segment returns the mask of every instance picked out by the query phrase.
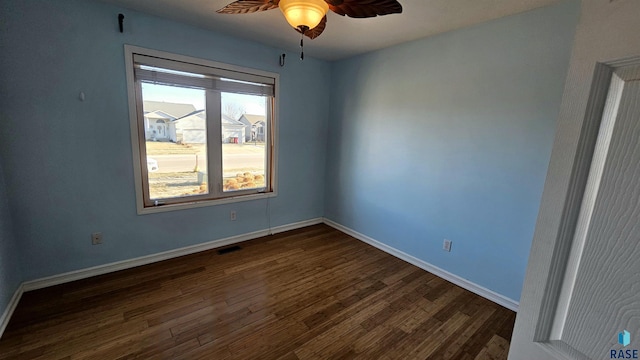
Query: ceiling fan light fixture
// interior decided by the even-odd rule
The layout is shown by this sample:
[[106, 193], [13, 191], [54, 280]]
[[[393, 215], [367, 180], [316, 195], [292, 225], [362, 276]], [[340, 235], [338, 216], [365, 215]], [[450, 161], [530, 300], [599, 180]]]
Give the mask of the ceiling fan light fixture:
[[328, 4], [323, 0], [279, 0], [279, 7], [289, 24], [295, 28], [306, 27], [309, 29], [313, 29], [318, 25], [329, 10]]

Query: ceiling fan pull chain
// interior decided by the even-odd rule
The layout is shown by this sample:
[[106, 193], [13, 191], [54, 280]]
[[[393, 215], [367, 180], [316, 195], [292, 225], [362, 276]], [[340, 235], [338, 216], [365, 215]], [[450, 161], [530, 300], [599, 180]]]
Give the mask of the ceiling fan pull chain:
[[301, 49], [301, 55], [300, 60], [304, 60], [304, 38], [305, 32], [309, 30], [309, 27], [305, 25], [301, 25], [297, 28], [301, 35], [300, 45]]

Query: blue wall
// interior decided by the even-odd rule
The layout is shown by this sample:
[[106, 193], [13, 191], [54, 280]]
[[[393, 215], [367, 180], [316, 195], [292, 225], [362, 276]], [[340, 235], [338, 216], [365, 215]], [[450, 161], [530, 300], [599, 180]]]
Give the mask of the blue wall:
[[[1, 49], [0, 62], [0, 159], [4, 167], [9, 205], [12, 210], [15, 229], [19, 229], [19, 249], [25, 256], [24, 281], [173, 249], [268, 228], [267, 204], [265, 200], [139, 216], [136, 211], [123, 44], [129, 44], [280, 73], [278, 197], [270, 199], [271, 225], [277, 226], [322, 216], [330, 74], [330, 64], [309, 58], [303, 62], [291, 61], [282, 69], [277, 62], [282, 50], [100, 3], [77, 0], [22, 0], [0, 2]], [[126, 15], [126, 33], [118, 33], [117, 15], [120, 11]], [[103, 232], [104, 245], [91, 246], [90, 233]], [[229, 222], [229, 211], [237, 210], [238, 221]], [[80, 90], [87, 94], [84, 102], [77, 100]], [[295, 53], [286, 58], [296, 59]]]
[[[331, 105], [328, 146], [325, 217], [402, 251], [517, 301], [520, 295], [540, 199], [549, 160], [579, 9], [579, 1], [571, 1], [472, 27], [404, 44], [332, 64]], [[451, 254], [441, 250], [444, 238], [454, 241]]]
[[0, 317], [4, 313], [13, 295], [18, 288], [22, 280], [20, 255], [17, 248], [15, 234], [14, 236], [6, 195], [2, 164], [0, 164]]
[[[266, 200], [140, 216], [136, 212], [123, 49], [124, 43], [280, 73], [279, 154], [279, 195], [269, 201], [272, 227], [324, 216], [517, 301], [519, 296], [548, 161], [580, 3], [572, 0], [550, 7], [405, 44], [331, 64], [319, 60], [289, 61], [283, 69], [277, 65], [281, 50], [100, 3], [77, 0], [18, 0], [0, 2], [0, 163], [5, 182], [0, 189], [0, 311], [21, 282], [259, 230], [268, 227]], [[104, 234], [104, 245], [92, 247], [89, 234], [98, 230]], [[126, 13], [126, 33], [117, 32], [117, 13]], [[441, 251], [443, 238], [454, 240], [452, 253]], [[227, 220], [232, 209], [238, 212], [237, 222]], [[85, 102], [77, 100], [80, 90], [86, 94]]]

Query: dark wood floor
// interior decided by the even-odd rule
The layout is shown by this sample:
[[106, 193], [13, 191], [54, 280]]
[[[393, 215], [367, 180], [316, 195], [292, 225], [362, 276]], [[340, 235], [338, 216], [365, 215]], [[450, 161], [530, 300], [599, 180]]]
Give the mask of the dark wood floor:
[[324, 225], [310, 227], [242, 243], [241, 250], [221, 255], [215, 250], [36, 291], [25, 293], [0, 343], [0, 359], [356, 359], [506, 359], [515, 313]]

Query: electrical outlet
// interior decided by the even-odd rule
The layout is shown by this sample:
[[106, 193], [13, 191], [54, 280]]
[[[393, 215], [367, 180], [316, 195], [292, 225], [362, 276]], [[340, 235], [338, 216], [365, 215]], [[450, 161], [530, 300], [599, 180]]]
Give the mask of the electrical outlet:
[[232, 221], [236, 221], [237, 217], [236, 212], [234, 209], [232, 212], [231, 210], [230, 216], [230, 220]]
[[103, 239], [102, 237], [102, 233], [98, 232], [91, 234], [92, 245], [97, 245], [102, 244]]
[[451, 251], [452, 240], [444, 239], [443, 246], [443, 250], [449, 252]]

